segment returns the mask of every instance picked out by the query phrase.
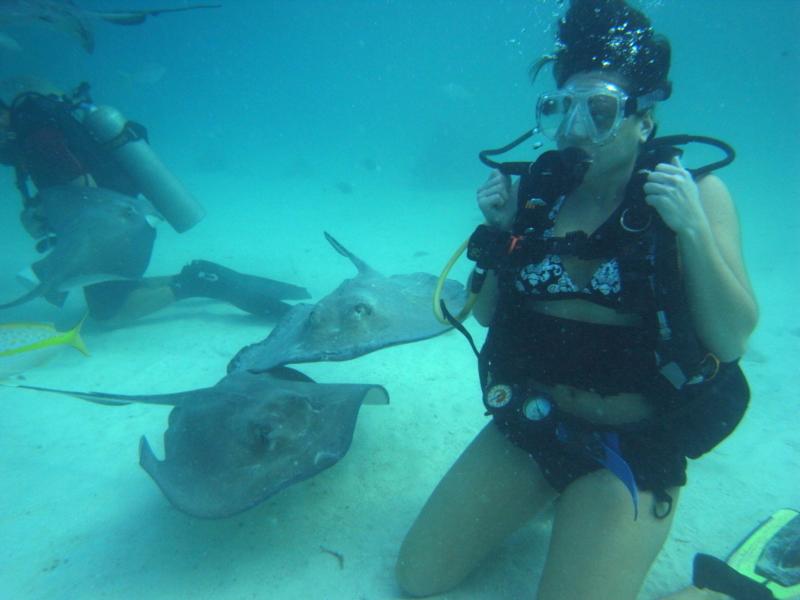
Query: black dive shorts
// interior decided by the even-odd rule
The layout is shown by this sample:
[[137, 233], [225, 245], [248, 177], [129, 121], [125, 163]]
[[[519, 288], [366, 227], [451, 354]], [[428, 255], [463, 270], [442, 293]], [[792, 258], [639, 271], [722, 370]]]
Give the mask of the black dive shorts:
[[[537, 396], [538, 391], [495, 377], [489, 378], [486, 370], [482, 369], [481, 380], [484, 391], [484, 403], [495, 424], [508, 439], [527, 452], [537, 461], [547, 481], [559, 492], [580, 477], [603, 467], [580, 440], [590, 440], [598, 434], [617, 433], [620, 454], [630, 467], [639, 490], [663, 493], [666, 489], [686, 485], [687, 458], [697, 458], [712, 449], [731, 433], [743, 416], [749, 400], [749, 391], [745, 378], [737, 365], [731, 363], [723, 366], [713, 381], [694, 387], [678, 399], [672, 398], [663, 402], [654, 419], [645, 422], [620, 426], [604, 426], [590, 423], [563, 412], [553, 405], [547, 415], [533, 420], [526, 416], [526, 403]], [[491, 406], [486, 397], [496, 385], [507, 386], [512, 393], [512, 400], [500, 409]], [[558, 429], [562, 426], [575, 433], [572, 440], [566, 443]]]
[[[650, 428], [628, 427], [622, 428], [592, 424], [561, 411], [544, 396], [533, 390], [513, 385], [498, 384], [503, 388], [513, 390], [511, 403], [499, 409], [490, 407], [485, 399], [485, 405], [492, 415], [494, 425], [513, 443], [525, 451], [536, 460], [545, 478], [556, 491], [561, 492], [574, 481], [587, 474], [605, 467], [597, 459], [596, 447], [598, 436], [616, 434], [619, 444], [619, 453], [632, 470], [638, 490], [660, 492], [669, 488], [685, 485], [687, 461], [685, 456], [671, 439]], [[549, 403], [549, 413], [545, 416], [537, 415], [537, 420], [530, 420], [524, 405], [534, 397]], [[497, 392], [497, 384], [490, 386], [485, 395]]]

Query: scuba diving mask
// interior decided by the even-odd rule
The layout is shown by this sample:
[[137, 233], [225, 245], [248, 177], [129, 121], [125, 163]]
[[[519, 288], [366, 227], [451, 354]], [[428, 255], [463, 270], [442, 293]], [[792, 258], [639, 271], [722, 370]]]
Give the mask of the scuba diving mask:
[[634, 97], [629, 96], [620, 88], [610, 83], [599, 83], [595, 85], [566, 86], [558, 91], [542, 94], [537, 103], [536, 116], [537, 130], [550, 139], [555, 140], [566, 136], [590, 140], [594, 144], [605, 144], [615, 137], [624, 118], [653, 106], [657, 99], [649, 95]]

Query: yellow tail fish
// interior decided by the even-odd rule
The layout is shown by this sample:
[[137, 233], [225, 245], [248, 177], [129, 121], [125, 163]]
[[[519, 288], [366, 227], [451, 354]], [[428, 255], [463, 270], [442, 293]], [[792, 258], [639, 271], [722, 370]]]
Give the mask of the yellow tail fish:
[[71, 346], [87, 356], [88, 351], [80, 335], [83, 319], [77, 325], [68, 331], [60, 332], [51, 325], [45, 323], [25, 322], [0, 324], [0, 379], [25, 371], [31, 368], [42, 364], [66, 346]]

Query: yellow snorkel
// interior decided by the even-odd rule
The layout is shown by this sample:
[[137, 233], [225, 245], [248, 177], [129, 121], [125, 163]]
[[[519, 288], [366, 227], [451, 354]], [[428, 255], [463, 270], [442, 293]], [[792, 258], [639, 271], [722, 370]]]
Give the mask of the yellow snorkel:
[[[503, 154], [516, 147], [533, 136], [538, 131], [534, 129], [526, 132], [510, 143], [500, 148], [480, 151], [479, 158], [486, 166], [499, 170], [505, 174], [520, 175], [526, 171], [530, 164], [529, 162], [508, 163], [497, 163], [488, 157]], [[469, 237], [457, 249], [446, 264], [439, 277], [433, 295], [433, 312], [438, 321], [446, 325], [456, 325], [444, 314], [446, 309], [441, 298], [442, 292], [449, 273], [455, 264], [467, 248], [469, 243]], [[479, 290], [483, 278], [486, 274], [485, 270], [477, 266], [473, 272], [473, 277], [478, 277], [482, 280], [476, 285], [471, 285], [466, 302], [460, 312], [456, 316], [448, 315], [458, 322], [463, 321], [470, 313], [477, 299], [477, 294], [474, 289]], [[530, 71], [531, 76], [534, 81], [542, 68], [546, 65], [555, 61], [557, 56], [547, 53], [532, 65]]]
[[[439, 322], [446, 325], [452, 325], [451, 321], [446, 317], [443, 311], [443, 302], [441, 298], [442, 293], [447, 277], [455, 264], [467, 248], [469, 240], [468, 237], [457, 249], [446, 264], [439, 277], [433, 295], [433, 312]], [[468, 316], [477, 298], [477, 293], [470, 291], [463, 307], [459, 313], [452, 318], [460, 322]]]

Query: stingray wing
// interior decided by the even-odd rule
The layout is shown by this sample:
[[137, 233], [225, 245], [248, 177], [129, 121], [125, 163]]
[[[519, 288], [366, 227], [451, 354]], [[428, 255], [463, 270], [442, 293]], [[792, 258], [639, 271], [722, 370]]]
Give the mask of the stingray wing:
[[217, 387], [217, 397], [203, 404], [186, 403], [171, 413], [169, 430], [165, 436], [165, 460], [159, 461], [144, 438], [140, 441], [140, 463], [175, 507], [190, 515], [203, 518], [220, 518], [234, 515], [258, 504], [288, 486], [313, 476], [339, 461], [350, 447], [358, 411], [362, 403], [387, 403], [389, 394], [380, 386], [353, 384], [320, 384], [298, 381], [280, 380], [270, 376], [240, 372], [227, 376]]
[[[405, 343], [430, 338], [449, 330], [452, 326], [441, 324], [433, 313], [433, 295], [438, 278], [428, 273], [413, 273], [411, 274], [395, 275], [389, 278], [394, 291], [391, 295], [394, 299], [392, 326], [391, 331], [386, 333], [397, 343]], [[442, 300], [455, 312], [459, 312], [466, 302], [467, 294], [463, 284], [448, 278], [442, 291]]]
[[240, 350], [230, 361], [227, 368], [228, 373], [247, 370], [255, 372], [266, 372], [274, 367], [290, 363], [313, 361], [320, 354], [303, 349], [304, 335], [310, 316], [314, 309], [314, 305], [300, 303], [295, 305], [280, 319], [267, 338], [257, 343], [249, 345]]
[[55, 234], [55, 247], [43, 258], [31, 265], [42, 285], [15, 300], [0, 306], [0, 310], [20, 305], [41, 295], [55, 295], [62, 288], [110, 279], [139, 279], [149, 264], [156, 233], [149, 220], [152, 210], [150, 203], [101, 188], [87, 188], [79, 186], [59, 186], [42, 191], [38, 197], [44, 218]]
[[[439, 322], [433, 314], [432, 301], [437, 279], [431, 274], [417, 273], [385, 277], [347, 249], [326, 231], [325, 238], [339, 254], [348, 258], [358, 270], [357, 277], [345, 281], [315, 305], [298, 304], [283, 316], [266, 339], [241, 349], [228, 364], [228, 373], [244, 370], [263, 372], [276, 366], [292, 363], [347, 360], [385, 347], [429, 338], [447, 331], [450, 327]], [[444, 285], [443, 298], [450, 307], [460, 311], [466, 300], [466, 291], [460, 283], [449, 279]]]
[[[426, 273], [398, 275], [387, 278], [372, 272], [347, 281], [316, 305], [298, 304], [283, 316], [266, 339], [241, 349], [228, 364], [228, 372], [243, 370], [262, 372], [279, 365], [295, 363], [348, 360], [382, 348], [429, 338], [447, 331], [451, 326], [441, 324], [435, 317], [432, 310], [432, 299], [436, 278]], [[447, 280], [442, 297], [451, 309], [460, 310], [466, 300], [466, 291], [459, 282]]]

